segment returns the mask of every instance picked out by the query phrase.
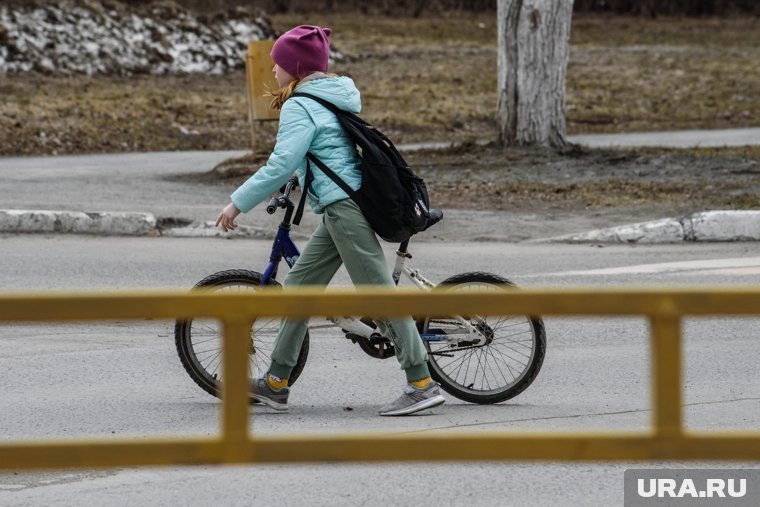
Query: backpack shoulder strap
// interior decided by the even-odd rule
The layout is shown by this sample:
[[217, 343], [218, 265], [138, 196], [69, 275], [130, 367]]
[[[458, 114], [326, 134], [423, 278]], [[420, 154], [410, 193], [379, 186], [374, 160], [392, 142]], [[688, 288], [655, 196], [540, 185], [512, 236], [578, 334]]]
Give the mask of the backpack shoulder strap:
[[307, 153], [307, 158], [316, 164], [318, 168], [334, 182], [351, 198], [356, 201], [357, 197], [357, 193], [342, 179], [319, 159], [311, 153]]
[[301, 197], [292, 222], [295, 225], [299, 225], [302, 218], [307, 193], [310, 185], [313, 180], [313, 176], [310, 162], [314, 162], [324, 174], [325, 174], [335, 183], [353, 200], [358, 203], [358, 194], [342, 179], [319, 159], [310, 152], [307, 152], [307, 165], [304, 186]]
[[292, 221], [293, 225], [300, 225], [304, 209], [307, 193], [313, 179], [313, 175], [311, 171], [310, 164], [309, 160], [307, 158], [307, 164], [306, 171], [303, 188], [301, 190], [301, 196]]
[[291, 94], [291, 97], [305, 97], [313, 100], [319, 103], [337, 115], [341, 113], [347, 112], [339, 108], [332, 103], [320, 97], [304, 92], [295, 92]]
[[335, 114], [343, 125], [347, 122], [355, 122], [368, 127], [370, 125], [355, 113], [345, 110], [322, 98], [305, 92], [293, 92], [290, 97], [303, 97], [308, 98], [317, 102]]

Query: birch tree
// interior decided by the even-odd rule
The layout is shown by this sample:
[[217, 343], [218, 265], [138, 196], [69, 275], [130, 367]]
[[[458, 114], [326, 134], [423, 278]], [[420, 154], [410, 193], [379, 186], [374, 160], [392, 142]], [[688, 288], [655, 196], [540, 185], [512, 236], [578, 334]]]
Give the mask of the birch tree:
[[499, 132], [499, 142], [503, 145], [536, 145], [560, 148], [567, 144], [565, 136], [565, 80], [569, 49], [569, 40], [573, 0], [498, 0], [497, 8], [498, 24], [498, 106], [497, 121]]

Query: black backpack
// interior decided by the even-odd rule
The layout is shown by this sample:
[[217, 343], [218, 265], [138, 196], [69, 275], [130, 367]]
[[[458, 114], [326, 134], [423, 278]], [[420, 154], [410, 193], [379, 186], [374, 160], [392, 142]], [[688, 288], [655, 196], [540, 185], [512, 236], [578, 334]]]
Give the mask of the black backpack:
[[334, 113], [350, 140], [355, 143], [361, 160], [362, 182], [360, 189], [355, 191], [312, 153], [307, 153], [307, 167], [304, 188], [293, 222], [298, 225], [302, 216], [306, 194], [313, 178], [310, 161], [337, 184], [359, 207], [375, 233], [388, 242], [404, 242], [416, 233], [426, 229], [430, 218], [429, 200], [425, 182], [414, 174], [392, 143], [386, 136], [355, 114], [343, 110], [328, 101], [310, 94], [297, 92], [292, 97], [306, 97], [316, 101]]

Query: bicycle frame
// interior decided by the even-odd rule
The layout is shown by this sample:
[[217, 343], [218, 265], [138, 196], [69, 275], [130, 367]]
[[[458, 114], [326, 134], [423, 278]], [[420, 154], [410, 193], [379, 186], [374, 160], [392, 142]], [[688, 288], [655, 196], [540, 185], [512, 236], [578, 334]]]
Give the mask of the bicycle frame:
[[284, 259], [291, 269], [300, 256], [300, 252], [290, 236], [290, 226], [284, 222], [279, 226], [271, 251], [269, 263], [263, 274], [261, 281], [261, 286], [269, 285], [271, 279], [276, 279], [278, 269], [280, 262]]
[[[300, 256], [300, 252], [290, 235], [290, 219], [292, 211], [292, 203], [286, 198], [282, 205], [287, 208], [286, 217], [280, 225], [271, 250], [270, 259], [261, 279], [261, 286], [266, 286], [277, 276], [279, 264], [284, 259], [291, 269]], [[404, 241], [396, 252], [396, 259], [392, 274], [392, 278], [397, 286], [402, 273], [416, 286], [423, 290], [430, 290], [436, 285], [423, 276], [417, 269], [413, 269], [406, 265], [406, 260], [411, 258], [411, 254], [407, 253], [408, 241]], [[346, 332], [354, 334], [364, 338], [370, 338], [378, 334], [376, 330], [354, 317], [328, 317], [328, 320]], [[460, 340], [450, 331], [432, 329], [427, 333], [421, 333], [422, 341], [448, 341], [454, 343]], [[458, 335], [464, 334], [477, 340], [485, 337], [466, 320], [456, 316], [463, 329]]]

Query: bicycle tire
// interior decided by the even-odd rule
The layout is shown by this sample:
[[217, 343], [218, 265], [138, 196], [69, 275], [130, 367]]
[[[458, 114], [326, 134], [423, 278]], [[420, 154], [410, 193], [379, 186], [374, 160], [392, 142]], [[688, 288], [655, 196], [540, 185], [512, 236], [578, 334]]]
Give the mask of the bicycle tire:
[[[218, 330], [219, 322], [210, 320], [207, 324], [194, 319], [175, 321], [175, 345], [183, 367], [196, 384], [208, 393], [216, 397], [221, 397], [221, 335]], [[258, 321], [254, 321], [251, 326], [252, 344], [249, 365], [249, 376], [253, 378], [263, 376], [269, 364], [271, 351], [280, 320], [280, 318], [268, 320], [257, 326]], [[208, 276], [196, 284], [193, 289], [210, 289], [223, 290], [236, 287], [240, 290], [256, 290], [260, 288], [261, 274], [253, 271], [236, 269], [218, 272]], [[307, 330], [298, 359], [289, 379], [289, 386], [293, 385], [300, 375], [308, 358], [309, 346], [309, 335]], [[197, 351], [193, 341], [193, 323], [197, 330], [196, 337], [201, 338], [195, 345], [204, 344], [203, 351]], [[269, 286], [281, 286], [278, 282], [271, 280]]]
[[[496, 318], [482, 317], [475, 318], [463, 317], [476, 327], [481, 326], [483, 334], [491, 340], [485, 345], [458, 346], [446, 342], [424, 341], [429, 356], [428, 363], [432, 378], [448, 393], [465, 401], [480, 404], [491, 404], [506, 401], [522, 393], [537, 377], [545, 357], [546, 341], [543, 320], [536, 316], [509, 316]], [[469, 272], [452, 276], [438, 285], [446, 290], [461, 290], [469, 287], [501, 289], [505, 287], [515, 287], [511, 281], [495, 274], [480, 272]], [[462, 329], [462, 325], [453, 318], [423, 317], [416, 320], [421, 335], [439, 327], [451, 326], [453, 330]], [[506, 366], [506, 371], [498, 367], [498, 376], [489, 360], [493, 363], [503, 361]], [[481, 371], [480, 387], [476, 387], [478, 380], [478, 371]], [[475, 373], [469, 374], [475, 358]], [[501, 375], [505, 385], [499, 385]], [[505, 336], [498, 335], [503, 328]], [[513, 378], [508, 379], [505, 372]]]

